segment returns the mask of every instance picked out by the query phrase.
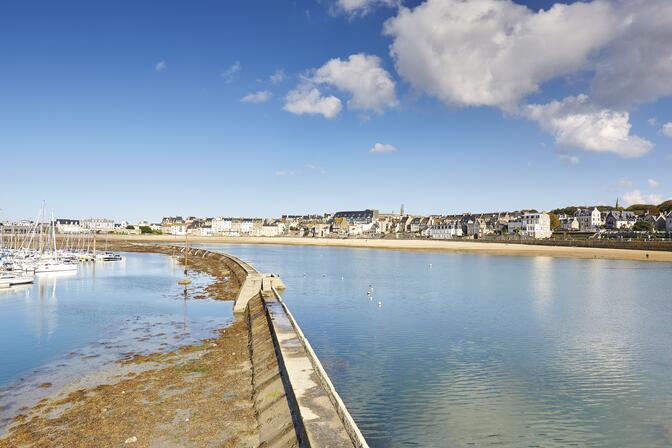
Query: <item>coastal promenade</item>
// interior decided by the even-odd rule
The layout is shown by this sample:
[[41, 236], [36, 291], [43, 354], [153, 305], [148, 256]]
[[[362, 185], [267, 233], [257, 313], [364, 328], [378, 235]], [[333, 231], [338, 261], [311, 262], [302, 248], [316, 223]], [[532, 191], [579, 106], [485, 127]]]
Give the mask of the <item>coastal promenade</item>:
[[[650, 250], [635, 249], [633, 243], [633, 249], [592, 247], [578, 247], [562, 245], [550, 245], [542, 241], [535, 244], [529, 244], [451, 240], [360, 239], [310, 238], [286, 237], [197, 237], [189, 236], [190, 243], [209, 244], [268, 244], [357, 248], [452, 252], [488, 255], [515, 256], [546, 256], [567, 258], [654, 261], [672, 262], [672, 251]], [[109, 235], [109, 241], [163, 242], [180, 244], [182, 238], [168, 235]]]

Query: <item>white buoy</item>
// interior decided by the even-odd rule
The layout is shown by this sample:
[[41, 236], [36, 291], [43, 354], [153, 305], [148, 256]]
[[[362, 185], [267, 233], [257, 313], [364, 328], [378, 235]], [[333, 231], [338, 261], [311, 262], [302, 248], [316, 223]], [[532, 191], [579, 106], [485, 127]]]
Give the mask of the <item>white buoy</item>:
[[378, 307], [382, 307], [382, 301], [379, 301], [378, 303]]
[[342, 276], [341, 280], [344, 280], [344, 276]]
[[429, 268], [432, 268], [432, 263], [430, 263], [429, 266]]

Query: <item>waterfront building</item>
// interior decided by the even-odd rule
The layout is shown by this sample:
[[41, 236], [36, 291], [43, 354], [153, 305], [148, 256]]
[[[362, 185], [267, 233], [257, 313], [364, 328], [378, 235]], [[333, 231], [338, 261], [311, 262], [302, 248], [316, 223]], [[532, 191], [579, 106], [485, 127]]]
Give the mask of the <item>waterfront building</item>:
[[609, 212], [605, 221], [605, 227], [609, 229], [631, 229], [634, 225], [637, 220], [636, 216], [633, 212], [623, 211], [614, 210]]
[[492, 229], [488, 227], [487, 220], [482, 217], [476, 217], [478, 218], [471, 219], [464, 224], [463, 227], [466, 228], [466, 235], [474, 238], [478, 238], [492, 233]]
[[373, 222], [377, 220], [379, 214], [378, 210], [367, 209], [360, 211], [340, 211], [335, 213], [333, 217], [334, 219], [338, 218], [342, 218], [353, 224], [368, 224]]
[[667, 232], [672, 232], [672, 210], [667, 214], [666, 221], [666, 228]]
[[657, 215], [649, 214], [643, 217], [643, 220], [649, 222], [653, 227], [653, 231], [666, 232], [666, 219], [665, 214], [661, 213]]
[[227, 235], [231, 233], [233, 220], [230, 218], [217, 217], [212, 220], [212, 232], [215, 234]]
[[59, 233], [68, 234], [77, 233], [81, 233], [82, 229], [81, 225], [79, 220], [71, 219], [56, 219], [56, 231]]
[[517, 231], [518, 235], [539, 239], [550, 238], [552, 235], [552, 231], [550, 227], [550, 216], [546, 213], [523, 213], [520, 217], [510, 220], [508, 224], [509, 233], [513, 233]]
[[463, 236], [462, 228], [462, 224], [458, 221], [454, 220], [431, 226], [426, 230], [424, 234], [430, 238], [435, 239], [450, 239]]
[[602, 216], [600, 212], [597, 208], [591, 209], [579, 209], [575, 211], [574, 217], [578, 220], [579, 226], [579, 230], [584, 231], [595, 231], [603, 224], [602, 220]]
[[82, 229], [94, 231], [98, 232], [113, 232], [115, 229], [114, 221], [110, 219], [100, 218], [89, 218], [80, 220], [80, 225]]
[[559, 219], [560, 221], [560, 229], [568, 231], [580, 231], [580, 226], [579, 221], [576, 216], [566, 216]]

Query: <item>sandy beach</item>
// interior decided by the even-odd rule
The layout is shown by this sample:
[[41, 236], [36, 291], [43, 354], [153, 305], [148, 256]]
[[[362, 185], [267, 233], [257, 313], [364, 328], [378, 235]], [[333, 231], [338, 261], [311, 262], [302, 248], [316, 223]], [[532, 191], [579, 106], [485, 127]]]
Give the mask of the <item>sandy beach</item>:
[[[317, 246], [397, 250], [430, 251], [439, 251], [488, 255], [513, 256], [545, 256], [569, 258], [630, 260], [672, 262], [672, 252], [666, 251], [653, 251], [630, 249], [617, 249], [520, 244], [514, 244], [468, 241], [365, 239], [300, 238], [294, 237], [197, 237], [189, 236], [189, 242], [195, 244], [267, 244]], [[135, 241], [175, 243], [180, 244], [184, 242], [184, 237], [179, 237], [164, 235], [111, 235], [99, 237], [102, 239], [107, 238], [111, 241]]]

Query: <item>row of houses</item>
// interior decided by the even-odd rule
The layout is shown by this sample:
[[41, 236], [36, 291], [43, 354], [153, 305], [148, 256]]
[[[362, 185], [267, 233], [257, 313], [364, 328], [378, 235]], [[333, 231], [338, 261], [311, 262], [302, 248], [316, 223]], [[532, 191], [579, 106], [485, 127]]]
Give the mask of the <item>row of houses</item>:
[[[391, 234], [396, 234], [402, 237], [425, 237], [435, 239], [470, 238], [481, 238], [493, 235], [516, 235], [538, 239], [549, 238], [555, 230], [593, 232], [603, 229], [622, 230], [631, 230], [638, 221], [647, 221], [656, 232], [672, 232], [672, 213], [638, 215], [632, 212], [619, 210], [601, 211], [596, 208], [577, 209], [572, 215], [559, 215], [560, 229], [552, 229], [550, 215], [544, 212], [524, 211], [473, 214], [417, 216], [399, 213], [382, 213], [374, 209], [339, 211], [332, 214], [283, 215], [279, 218], [245, 218], [223, 217], [206, 218], [173, 216], [163, 218], [160, 223], [141, 222], [132, 226], [124, 221], [119, 222], [109, 219], [92, 218], [86, 219], [56, 219], [57, 232], [68, 234], [94, 231], [101, 233], [119, 232], [140, 233], [141, 229], [149, 228], [153, 232], [177, 236], [191, 235], [202, 236], [257, 236], [272, 237], [284, 235], [306, 237], [380, 237]], [[26, 221], [25, 226], [33, 224]]]
[[573, 215], [569, 216], [563, 215], [559, 216], [561, 229], [567, 231], [596, 231], [601, 229], [620, 230], [629, 230], [633, 228], [638, 221], [645, 221], [650, 223], [655, 231], [663, 232], [672, 231], [672, 212], [666, 213], [637, 215], [636, 213], [629, 211], [614, 210], [606, 211], [601, 211], [596, 208], [590, 209], [578, 209]]

